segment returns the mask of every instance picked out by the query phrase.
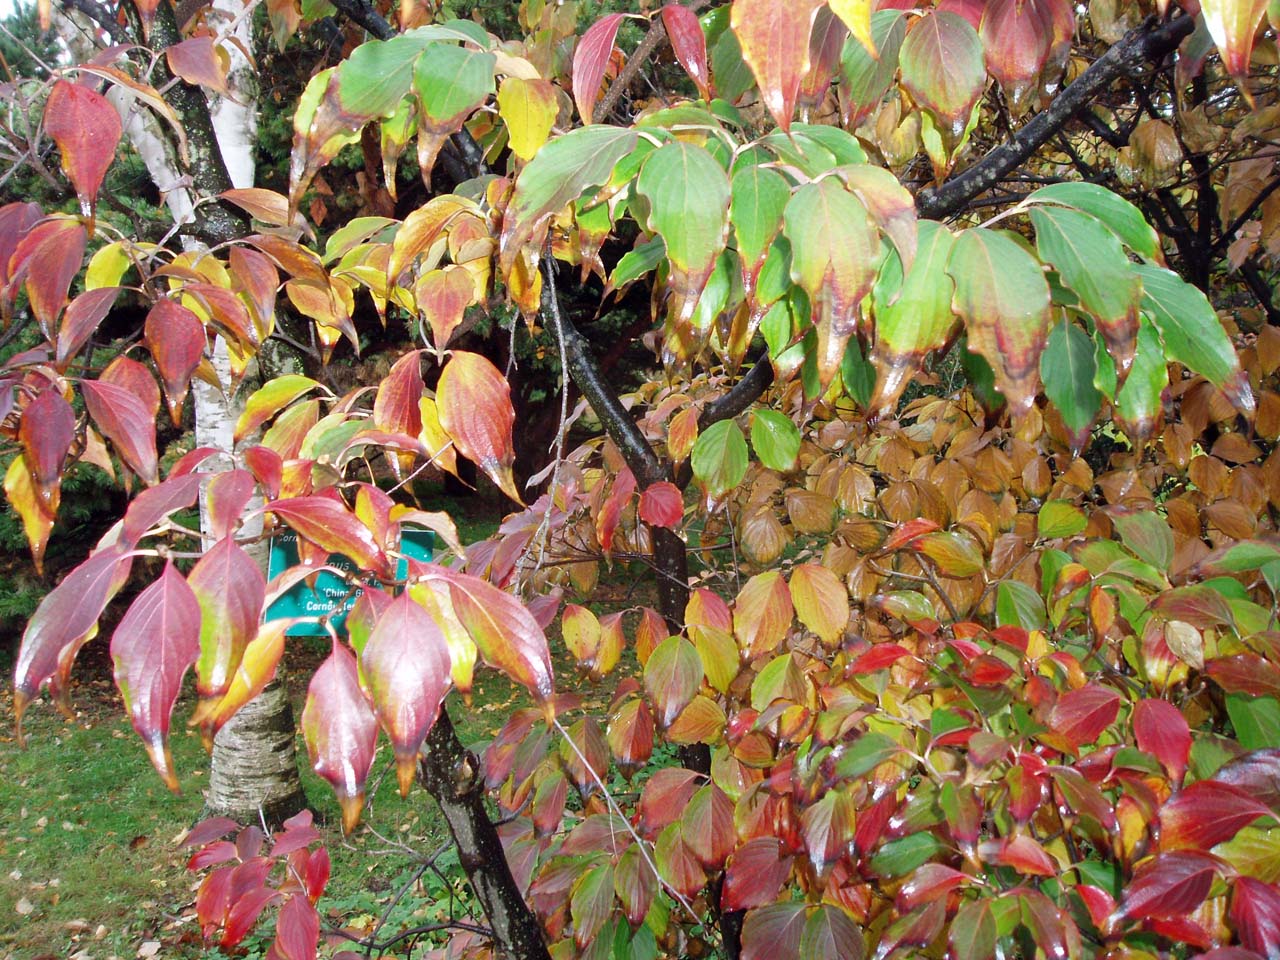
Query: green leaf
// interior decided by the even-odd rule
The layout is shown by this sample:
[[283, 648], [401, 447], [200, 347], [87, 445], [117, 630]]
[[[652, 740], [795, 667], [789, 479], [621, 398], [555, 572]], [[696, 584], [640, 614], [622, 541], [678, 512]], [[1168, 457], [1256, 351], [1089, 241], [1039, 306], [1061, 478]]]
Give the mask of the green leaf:
[[1158, 234], [1145, 219], [1137, 207], [1127, 200], [1099, 185], [1085, 182], [1065, 182], [1042, 187], [1027, 198], [1028, 203], [1052, 203], [1064, 205], [1091, 215], [1104, 223], [1129, 247], [1146, 260], [1163, 262]]
[[704, 148], [676, 140], [664, 145], [648, 157], [636, 182], [636, 191], [650, 202], [646, 228], [664, 238], [670, 268], [668, 281], [671, 297], [668, 318], [668, 334], [663, 348], [682, 361], [687, 361], [699, 351], [700, 341], [689, 342], [689, 327], [698, 300], [725, 245], [729, 214], [730, 182], [723, 168]]
[[871, 402], [875, 410], [886, 413], [896, 404], [910, 377], [920, 366], [927, 354], [944, 345], [958, 321], [952, 310], [953, 282], [946, 268], [954, 243], [954, 237], [946, 227], [925, 220], [918, 224], [919, 233], [915, 259], [903, 279], [900, 292], [888, 302], [882, 302], [882, 287], [877, 285], [873, 298], [876, 321], [876, 343], [871, 355], [871, 362], [876, 368], [876, 392]]
[[785, 472], [794, 469], [800, 448], [801, 438], [799, 431], [791, 419], [779, 411], [763, 409], [753, 413], [751, 432], [751, 444], [761, 462], [770, 469]]
[[830, 383], [840, 365], [849, 336], [856, 328], [862, 301], [873, 285], [880, 243], [865, 206], [834, 177], [800, 187], [787, 205], [784, 217], [784, 231], [791, 244], [791, 278], [808, 294], [811, 304], [811, 318], [817, 330], [817, 368], [820, 391]]
[[1047, 620], [1044, 603], [1040, 597], [1032, 588], [1021, 582], [1012, 580], [1001, 582], [997, 591], [997, 623], [1002, 626], [1007, 625], [1020, 626], [1028, 630], [1044, 628]]
[[1081, 307], [1093, 316], [1119, 369], [1127, 374], [1136, 346], [1138, 304], [1142, 295], [1142, 281], [1132, 268], [1117, 236], [1095, 217], [1072, 209], [1050, 206], [1032, 208], [1031, 218], [1035, 227], [1037, 250], [1042, 260], [1053, 265], [1063, 282], [1078, 296]]
[[646, 662], [644, 670], [644, 686], [656, 709], [656, 718], [661, 728], [666, 730], [698, 693], [703, 677], [702, 661], [694, 645], [682, 637], [674, 636], [668, 638], [655, 648]]
[[419, 103], [418, 159], [424, 181], [429, 183], [435, 159], [446, 138], [460, 130], [466, 119], [495, 91], [494, 70], [496, 59], [493, 54], [439, 43], [418, 59], [414, 72], [413, 84]]
[[[1165, 356], [1154, 327], [1144, 319], [1139, 328], [1137, 352], [1128, 377], [1116, 396], [1116, 419], [1134, 446], [1139, 447], [1151, 437], [1157, 425], [1162, 409], [1161, 395], [1169, 382]], [[1249, 390], [1246, 382], [1244, 389]]]
[[1231, 694], [1226, 697], [1227, 711], [1239, 743], [1247, 751], [1273, 749], [1280, 740], [1280, 701], [1273, 697], [1252, 697], [1241, 694]]
[[620, 258], [608, 280], [607, 291], [610, 292], [624, 287], [655, 269], [664, 260], [666, 253], [665, 244], [661, 237], [653, 237], [639, 244]]
[[518, 177], [513, 195], [504, 218], [500, 244], [500, 264], [504, 274], [509, 274], [517, 259], [531, 252], [535, 261], [541, 249], [550, 219], [588, 190], [608, 181], [616, 165], [636, 147], [638, 137], [635, 131], [611, 126], [594, 125], [576, 129], [549, 142], [531, 160]]
[[1171, 271], [1148, 265], [1135, 266], [1144, 286], [1143, 309], [1151, 318], [1159, 332], [1168, 359], [1181, 363], [1223, 390], [1238, 409], [1247, 412], [1254, 411], [1254, 397], [1236, 354], [1215, 312], [1202, 291], [1183, 280]]
[[877, 383], [876, 368], [863, 357], [857, 338], [850, 338], [841, 364], [841, 377], [847, 394], [861, 407], [868, 408]]
[[841, 57], [841, 100], [844, 110], [845, 128], [854, 130], [878, 107], [891, 86], [898, 68], [900, 48], [906, 35], [907, 19], [901, 10], [880, 10], [873, 14], [871, 20], [871, 34], [879, 57], [873, 57], [862, 43], [852, 36], [846, 40]]
[[947, 269], [956, 284], [954, 306], [965, 322], [969, 350], [984, 356], [994, 372], [996, 384], [1015, 410], [1025, 411], [1033, 404], [1038, 388], [1039, 359], [1047, 338], [1050, 309], [1050, 291], [1041, 266], [1020, 243], [1001, 232], [976, 228], [963, 231], [955, 241]]
[[919, 832], [885, 843], [871, 860], [870, 865], [872, 870], [881, 877], [891, 879], [907, 875], [946, 849], [943, 843], [931, 833]]
[[987, 76], [982, 44], [976, 30], [960, 15], [945, 11], [935, 11], [924, 15], [908, 32], [900, 50], [901, 82], [915, 102], [931, 112], [938, 122], [939, 131], [951, 150], [962, 139], [974, 106], [986, 88]]
[[731, 184], [730, 220], [732, 224], [738, 252], [741, 258], [744, 287], [750, 295], [754, 293], [756, 280], [782, 224], [783, 212], [791, 195], [790, 185], [782, 175], [771, 169], [753, 164], [741, 166], [734, 174]]
[[1039, 538], [1054, 539], [1073, 536], [1083, 531], [1087, 525], [1087, 519], [1080, 507], [1066, 500], [1050, 500], [1044, 504], [1037, 516], [1037, 530]]
[[1160, 570], [1168, 570], [1172, 562], [1175, 547], [1173, 533], [1167, 522], [1157, 514], [1149, 511], [1141, 511], [1130, 514], [1115, 514], [1112, 519], [1121, 541], [1133, 554]]
[[1039, 362], [1046, 395], [1062, 415], [1064, 424], [1073, 435], [1072, 442], [1073, 451], [1081, 450], [1088, 437], [1088, 430], [1099, 412], [1102, 398], [1095, 384], [1096, 366], [1094, 358], [1094, 344], [1087, 334], [1064, 318], [1054, 328]]
[[877, 767], [902, 753], [903, 747], [885, 734], [872, 731], [865, 733], [845, 749], [836, 762], [835, 774], [839, 779], [855, 779], [866, 776]]
[[695, 477], [703, 487], [709, 499], [717, 500], [740, 484], [745, 476], [748, 463], [748, 453], [745, 439], [741, 430], [733, 420], [725, 420], [717, 423], [700, 433], [691, 453], [691, 465]]

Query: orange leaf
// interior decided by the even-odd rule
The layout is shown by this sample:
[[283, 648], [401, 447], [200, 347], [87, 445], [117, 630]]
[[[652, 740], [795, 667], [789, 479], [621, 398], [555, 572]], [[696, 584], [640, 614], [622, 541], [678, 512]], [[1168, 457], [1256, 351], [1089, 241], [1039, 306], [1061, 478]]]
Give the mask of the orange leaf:
[[473, 461], [514, 501], [522, 504], [512, 471], [514, 459], [513, 437], [514, 413], [507, 381], [492, 363], [478, 354], [459, 351], [453, 353], [441, 374], [437, 389], [437, 401], [440, 423], [462, 455]]
[[780, 127], [788, 132], [801, 84], [810, 67], [810, 34], [818, 9], [824, 4], [818, 0], [734, 0], [731, 10], [731, 27], [741, 46], [743, 57], [755, 76], [766, 106]]

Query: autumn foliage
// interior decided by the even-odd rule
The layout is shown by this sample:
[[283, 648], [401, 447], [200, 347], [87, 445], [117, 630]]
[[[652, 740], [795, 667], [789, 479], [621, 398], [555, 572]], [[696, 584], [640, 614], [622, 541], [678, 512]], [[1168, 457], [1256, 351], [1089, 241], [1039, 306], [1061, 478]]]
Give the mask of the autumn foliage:
[[[1280, 538], [1280, 327], [1221, 318], [1192, 264], [1193, 236], [1162, 229], [1182, 201], [1154, 144], [1190, 85], [1207, 83], [1239, 113], [1276, 111], [1274, 66], [1253, 78], [1274, 40], [1260, 2], [1213, 0], [1132, 11], [1046, 0], [922, 4], [755, 0], [573, 22], [574, 4], [522, 3], [525, 38], [503, 42], [473, 21], [433, 22], [405, 3], [399, 34], [370, 6], [345, 12], [373, 35], [309, 81], [296, 107], [288, 192], [241, 188], [203, 199], [253, 223], [234, 239], [176, 250], [123, 234], [94, 211], [123, 129], [102, 84], [128, 91], [181, 141], [183, 121], [123, 52], [51, 79], [42, 117], [78, 200], [74, 215], [19, 202], [0, 208], [0, 314], [34, 319], [43, 343], [0, 368], [5, 433], [17, 452], [3, 484], [41, 565], [69, 462], [97, 463], [138, 491], [117, 526], [48, 595], [26, 629], [14, 676], [17, 719], [44, 687], [65, 707], [74, 658], [144, 557], [155, 578], [132, 601], [110, 642], [117, 685], [159, 775], [178, 788], [166, 737], [188, 671], [195, 670], [194, 723], [208, 739], [276, 675], [292, 620], [262, 621], [270, 602], [324, 568], [365, 588], [310, 683], [301, 725], [313, 766], [337, 791], [346, 830], [356, 829], [384, 733], [403, 795], [419, 784], [499, 830], [505, 862], [464, 861], [493, 933], [457, 932], [451, 956], [951, 957], [1141, 957], [1203, 953], [1227, 960], [1280, 955]], [[274, 957], [315, 957], [328, 860], [305, 816], [272, 839], [219, 822], [193, 833], [204, 933], [233, 948], [268, 906], [280, 906]], [[503, 304], [516, 309], [590, 407], [599, 430], [560, 428], [554, 463], [527, 488], [517, 482], [511, 388], [464, 321]], [[378, 382], [335, 393], [315, 371], [241, 383], [284, 315], [303, 318], [322, 358], [361, 347], [360, 318], [408, 317], [421, 338]], [[369, 214], [315, 235], [299, 211], [318, 175], [362, 134], [380, 149], [389, 194], [412, 141], [428, 198], [396, 217]], [[156, 420], [182, 425], [192, 380], [214, 378], [213, 341], [225, 343], [243, 403], [231, 465], [198, 447], [162, 471]], [[653, 313], [656, 372], [626, 397], [602, 377], [575, 323], [639, 288]], [[455, 473], [462, 458], [474, 463], [514, 505], [495, 537], [463, 546], [448, 515], [419, 509], [407, 490], [424, 466]], [[502, 672], [529, 695], [478, 757], [458, 745], [441, 704], [452, 689], [468, 696], [478, 664]], [[1229, 181], [1214, 250], [1246, 265], [1271, 255], [1269, 189]], [[630, 16], [668, 41], [680, 74], [653, 100], [618, 106], [631, 67], [616, 46]], [[298, 534], [299, 563], [268, 583], [243, 542], [249, 518]], [[89, 350], [116, 303], [142, 299], [146, 315], [137, 344], [95, 369]], [[168, 47], [167, 67], [184, 82], [216, 91], [224, 78], [207, 34]], [[586, 606], [601, 575], [656, 573], [645, 600], [602, 614]], [[1155, 195], [1155, 207], [1079, 174], [1110, 161]], [[1151, 109], [1125, 78], [1150, 60], [1173, 80]], [[431, 563], [401, 556], [404, 530], [431, 529], [444, 547]], [[1124, 145], [1109, 154], [1068, 122], [1083, 108]], [[204, 493], [207, 542], [172, 523]], [[298, 10], [272, 1], [267, 9], [279, 39], [298, 28]], [[513, 910], [537, 921], [537, 944], [502, 926]], [[604, 684], [607, 712], [583, 710], [580, 684]], [[549, 632], [579, 675], [554, 677]], [[1072, 159], [1037, 153], [1055, 131]], [[169, 10], [137, 3], [142, 27]], [[352, 559], [359, 576], [328, 566], [334, 553]], [[1253, 150], [1224, 132], [1214, 150]]]

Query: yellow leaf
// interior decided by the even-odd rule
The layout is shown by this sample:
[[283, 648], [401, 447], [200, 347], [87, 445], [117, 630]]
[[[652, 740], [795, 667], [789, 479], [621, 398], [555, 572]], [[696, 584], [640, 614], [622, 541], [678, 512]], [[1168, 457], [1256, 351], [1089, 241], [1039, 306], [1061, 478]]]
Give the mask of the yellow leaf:
[[863, 46], [872, 57], [879, 58], [871, 32], [871, 19], [873, 4], [870, 0], [829, 0], [828, 5], [830, 9], [848, 28], [850, 32]]
[[497, 97], [500, 116], [508, 128], [511, 150], [522, 160], [529, 161], [547, 141], [558, 112], [558, 105], [553, 84], [544, 79], [526, 79], [508, 76], [501, 84]]

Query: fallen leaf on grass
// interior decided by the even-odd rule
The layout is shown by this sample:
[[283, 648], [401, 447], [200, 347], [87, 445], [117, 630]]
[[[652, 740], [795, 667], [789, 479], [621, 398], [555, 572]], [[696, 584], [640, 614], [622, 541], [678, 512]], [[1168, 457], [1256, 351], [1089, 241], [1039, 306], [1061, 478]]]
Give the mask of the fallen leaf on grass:
[[15, 907], [16, 912], [20, 915], [27, 916], [33, 913], [36, 908], [28, 898], [24, 897], [19, 899]]

